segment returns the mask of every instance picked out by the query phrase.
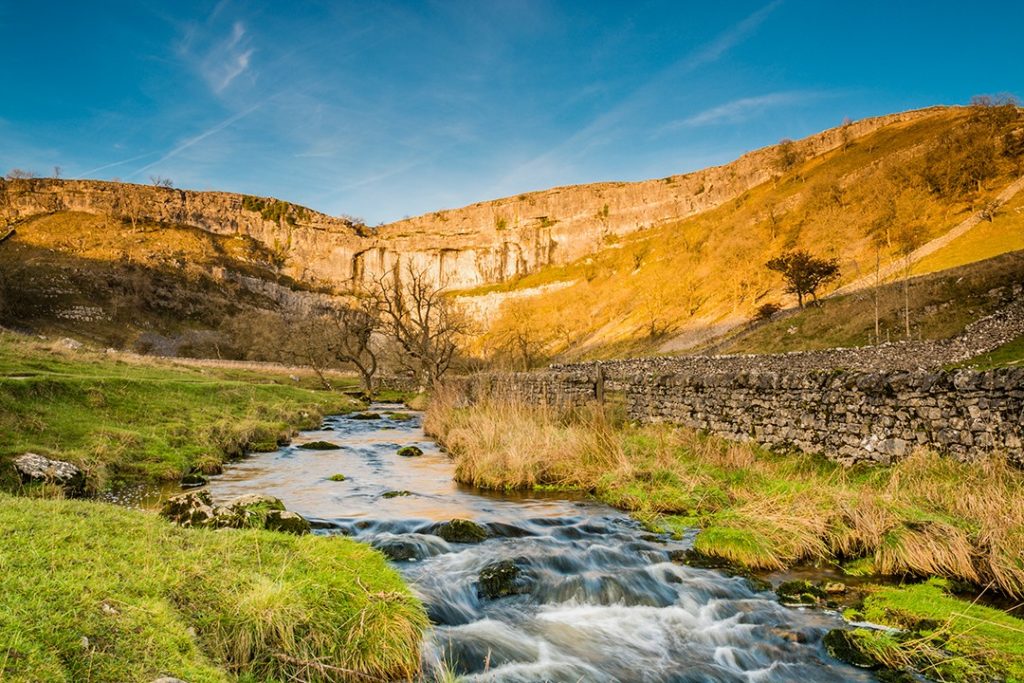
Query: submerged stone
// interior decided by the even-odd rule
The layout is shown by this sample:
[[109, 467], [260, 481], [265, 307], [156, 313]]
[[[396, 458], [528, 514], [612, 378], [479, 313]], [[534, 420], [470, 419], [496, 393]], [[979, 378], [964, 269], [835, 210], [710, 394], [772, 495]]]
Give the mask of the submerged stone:
[[301, 444], [297, 447], [304, 449], [311, 450], [334, 450], [341, 449], [341, 446], [330, 442], [319, 440]]
[[404, 457], [418, 457], [423, 455], [423, 450], [416, 446], [405, 446], [397, 449], [397, 455]]
[[401, 412], [392, 412], [387, 414], [388, 418], [395, 421], [407, 421], [412, 420], [414, 416], [410, 414]]
[[373, 412], [364, 411], [362, 412], [354, 413], [349, 415], [349, 419], [362, 420], [376, 420], [381, 418], [381, 414]]
[[450, 543], [478, 543], [486, 540], [489, 534], [485, 528], [478, 524], [469, 520], [461, 519], [455, 519], [436, 525], [431, 533]]
[[479, 572], [478, 596], [487, 599], [496, 599], [528, 592], [528, 587], [522, 580], [522, 572], [514, 560], [501, 560], [487, 565]]
[[207, 478], [202, 474], [197, 472], [193, 472], [182, 476], [181, 483], [182, 488], [197, 488], [206, 485], [208, 482]]
[[386, 499], [392, 499], [390, 498], [409, 496], [413, 494], [409, 491], [405, 490], [393, 490], [382, 493], [382, 497]]
[[816, 605], [828, 595], [824, 589], [806, 580], [794, 580], [784, 582], [777, 587], [775, 591], [780, 600], [784, 604], [811, 605]]
[[392, 561], [407, 561], [417, 559], [419, 554], [416, 544], [409, 541], [392, 539], [383, 541], [374, 542], [373, 547], [381, 552]]

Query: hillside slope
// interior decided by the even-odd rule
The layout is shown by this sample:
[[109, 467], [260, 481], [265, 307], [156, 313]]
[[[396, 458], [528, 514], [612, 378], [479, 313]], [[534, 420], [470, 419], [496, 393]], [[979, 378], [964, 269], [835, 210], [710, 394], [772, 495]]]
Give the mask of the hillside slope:
[[549, 267], [507, 284], [461, 291], [460, 299], [472, 309], [485, 300], [493, 320], [480, 348], [522, 366], [543, 357], [581, 358], [682, 351], [700, 344], [749, 319], [762, 303], [796, 304], [783, 290], [781, 278], [764, 266], [770, 258], [791, 249], [805, 249], [821, 257], [836, 258], [843, 274], [836, 287], [874, 273], [876, 267], [895, 263], [894, 274], [901, 277], [906, 269], [903, 254], [943, 235], [977, 214], [973, 228], [917, 265], [939, 270], [1017, 249], [1024, 226], [1020, 194], [998, 208], [992, 201], [1023, 174], [1020, 139], [1024, 132], [1024, 115], [1015, 107], [938, 109], [925, 116], [886, 125], [827, 152], [811, 156], [798, 143], [776, 147], [776, 176], [712, 210], [619, 238], [608, 238], [599, 252], [561, 267]]

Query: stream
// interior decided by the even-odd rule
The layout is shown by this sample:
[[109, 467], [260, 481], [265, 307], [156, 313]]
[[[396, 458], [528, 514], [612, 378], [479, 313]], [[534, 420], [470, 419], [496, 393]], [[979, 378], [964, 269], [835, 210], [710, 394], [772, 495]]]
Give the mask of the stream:
[[[320, 429], [301, 433], [292, 444], [276, 452], [256, 454], [229, 466], [223, 475], [211, 478], [208, 490], [218, 503], [245, 493], [264, 493], [279, 497], [291, 509], [312, 520], [317, 533], [349, 535], [386, 551], [423, 602], [434, 626], [427, 636], [422, 655], [426, 680], [444, 669], [459, 675], [459, 680], [499, 682], [592, 682], [872, 681], [872, 675], [829, 658], [821, 644], [822, 635], [843, 623], [839, 615], [821, 610], [783, 608], [772, 592], [758, 592], [743, 578], [672, 563], [668, 551], [688, 548], [691, 538], [678, 541], [649, 534], [628, 516], [605, 505], [565, 495], [510, 495], [481, 491], [454, 483], [452, 461], [423, 433], [419, 415], [396, 405], [377, 404], [370, 408], [380, 419], [357, 419], [345, 415], [326, 417]], [[480, 570], [501, 560], [516, 567], [513, 594], [492, 598], [481, 595]], [[478, 543], [448, 543], [433, 533], [437, 524], [458, 518], [472, 520], [488, 529], [489, 539]], [[298, 447], [314, 440], [340, 445], [338, 450], [309, 450]], [[395, 451], [406, 444], [420, 447], [422, 457], [400, 457]], [[344, 474], [345, 481], [330, 481], [334, 474]]]

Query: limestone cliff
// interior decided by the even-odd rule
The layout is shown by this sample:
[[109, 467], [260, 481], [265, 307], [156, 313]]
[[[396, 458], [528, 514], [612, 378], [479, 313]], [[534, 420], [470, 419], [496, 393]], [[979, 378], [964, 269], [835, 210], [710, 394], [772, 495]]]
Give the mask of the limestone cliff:
[[[344, 291], [356, 280], [369, 281], [400, 263], [425, 271], [456, 290], [507, 280], [550, 264], [565, 264], [598, 250], [608, 239], [715, 208], [773, 177], [777, 150], [772, 146], [746, 154], [730, 164], [688, 174], [639, 182], [613, 182], [555, 188], [436, 212], [371, 229], [286, 202], [223, 192], [204, 192], [98, 181], [45, 179], [0, 181], [0, 228], [40, 214], [73, 211], [194, 226], [216, 234], [249, 236], [281, 255], [285, 274], [298, 280]], [[797, 144], [803, 158], [816, 156], [884, 126], [905, 122], [936, 114], [940, 109], [927, 109], [860, 121], [806, 138]]]

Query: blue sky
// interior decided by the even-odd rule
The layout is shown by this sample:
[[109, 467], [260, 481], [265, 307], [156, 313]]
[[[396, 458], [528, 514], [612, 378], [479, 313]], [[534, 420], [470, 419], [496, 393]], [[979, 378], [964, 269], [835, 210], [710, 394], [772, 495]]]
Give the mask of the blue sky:
[[800, 137], [851, 119], [929, 105], [966, 103], [974, 93], [1024, 93], [1024, 65], [1020, 45], [1024, 2], [873, 2], [841, 3], [782, 0], [771, 2], [565, 2], [493, 0], [401, 3], [351, 2], [39, 2], [0, 0], [0, 173], [17, 166], [46, 174], [59, 165], [66, 176], [147, 182], [152, 174], [171, 178], [178, 187], [225, 190], [280, 197], [333, 214], [357, 215], [372, 223], [556, 185], [660, 177], [720, 163], [784, 137]]

